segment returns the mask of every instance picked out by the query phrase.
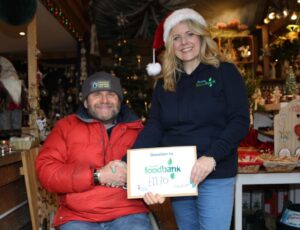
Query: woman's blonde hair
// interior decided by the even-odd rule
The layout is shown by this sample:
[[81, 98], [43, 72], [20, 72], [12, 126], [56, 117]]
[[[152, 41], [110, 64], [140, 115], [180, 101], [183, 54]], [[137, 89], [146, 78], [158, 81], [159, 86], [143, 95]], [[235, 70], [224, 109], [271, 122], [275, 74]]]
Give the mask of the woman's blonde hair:
[[[199, 59], [202, 63], [214, 66], [215, 68], [219, 67], [221, 61], [225, 60], [219, 51], [217, 43], [212, 39], [210, 32], [208, 28], [192, 20], [188, 19], [180, 22], [185, 23], [192, 32], [200, 37], [200, 48]], [[166, 49], [161, 57], [162, 65], [162, 74], [164, 81], [164, 89], [168, 91], [175, 91], [176, 87], [176, 71], [183, 72], [183, 66], [181, 61], [176, 56], [173, 47], [173, 40], [170, 34], [165, 45]]]

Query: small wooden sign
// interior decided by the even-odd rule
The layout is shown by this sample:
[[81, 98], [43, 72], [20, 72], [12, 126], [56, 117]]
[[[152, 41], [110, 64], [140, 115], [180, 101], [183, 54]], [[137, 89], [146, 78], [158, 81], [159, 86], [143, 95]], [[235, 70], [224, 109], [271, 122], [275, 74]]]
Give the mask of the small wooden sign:
[[274, 154], [282, 156], [296, 156], [300, 157], [300, 99], [295, 99], [290, 102], [284, 107], [280, 109], [279, 113], [275, 115], [274, 120]]

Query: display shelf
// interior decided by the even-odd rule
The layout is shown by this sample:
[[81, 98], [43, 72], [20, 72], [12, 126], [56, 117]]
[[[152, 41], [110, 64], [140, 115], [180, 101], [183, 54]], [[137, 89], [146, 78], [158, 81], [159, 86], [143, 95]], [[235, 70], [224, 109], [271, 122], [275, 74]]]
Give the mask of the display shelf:
[[270, 130], [266, 131], [258, 130], [258, 133], [269, 137], [274, 138], [274, 130]]
[[[243, 187], [246, 185], [267, 185], [272, 184], [276, 185], [281, 184], [300, 184], [300, 170], [294, 170], [293, 172], [287, 173], [267, 173], [264, 171], [260, 171], [259, 173], [247, 174], [238, 174], [235, 187], [235, 204], [234, 219], [234, 223], [235, 229], [242, 229], [242, 214], [243, 216], [242, 207], [242, 203]], [[289, 199], [294, 202], [295, 196], [294, 189], [289, 191]]]
[[277, 104], [265, 104], [264, 106], [264, 110], [267, 112], [275, 111], [279, 111], [279, 110], [281, 107], [280, 103], [275, 103]]
[[215, 38], [216, 41], [222, 54], [227, 58], [238, 64], [253, 64], [254, 60], [254, 49], [253, 36], [251, 35], [235, 35], [230, 37], [226, 36], [219, 36]]

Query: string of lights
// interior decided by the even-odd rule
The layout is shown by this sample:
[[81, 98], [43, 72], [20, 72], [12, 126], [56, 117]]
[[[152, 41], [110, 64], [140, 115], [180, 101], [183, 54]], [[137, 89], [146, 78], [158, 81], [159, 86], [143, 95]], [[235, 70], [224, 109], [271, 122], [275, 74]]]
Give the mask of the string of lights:
[[291, 21], [297, 22], [299, 21], [300, 11], [300, 0], [279, 0], [275, 1], [276, 0], [272, 1], [267, 10], [267, 13], [265, 18], [264, 19], [264, 24], [268, 24], [272, 21], [278, 19], [287, 18], [289, 17]]
[[50, 0], [41, 0], [41, 2], [54, 17], [73, 35], [71, 36], [74, 36], [76, 40], [81, 41], [82, 41], [82, 37], [83, 37], [76, 28], [74, 24], [68, 16], [64, 13], [62, 9], [55, 4], [54, 1]]

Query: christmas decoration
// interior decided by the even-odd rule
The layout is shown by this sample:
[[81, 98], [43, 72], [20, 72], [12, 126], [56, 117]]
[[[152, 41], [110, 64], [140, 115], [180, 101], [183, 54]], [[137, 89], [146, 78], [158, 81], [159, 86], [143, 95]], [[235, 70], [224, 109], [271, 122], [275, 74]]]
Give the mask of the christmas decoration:
[[191, 9], [186, 8], [175, 11], [175, 12], [170, 14], [166, 19], [164, 23], [163, 39], [164, 43], [166, 42], [171, 29], [178, 23], [182, 21], [190, 19], [197, 22], [205, 27], [207, 27], [207, 25], [204, 19], [200, 14], [193, 10]]
[[158, 75], [161, 71], [161, 66], [160, 64], [155, 62], [155, 51], [159, 51], [164, 45], [166, 42], [169, 35], [171, 29], [179, 22], [184, 20], [191, 19], [206, 27], [207, 25], [204, 19], [201, 15], [195, 11], [191, 9], [185, 8], [178, 10], [170, 14], [159, 23], [155, 32], [153, 40], [153, 62], [148, 64], [146, 68], [149, 76], [154, 76]]
[[142, 56], [139, 54], [135, 54], [137, 53], [136, 46], [129, 40], [124, 39], [117, 41], [112, 41], [108, 44], [107, 53], [107, 57], [110, 57], [112, 61], [107, 65], [103, 65], [102, 69], [110, 73], [115, 76], [120, 78], [123, 89], [124, 98], [123, 102], [133, 109], [139, 117], [140, 116], [145, 122], [148, 111], [151, 98], [152, 88], [152, 79], [148, 77], [144, 69], [140, 68], [142, 60]]
[[1, 0], [0, 3], [0, 20], [2, 20], [7, 23], [11, 25], [16, 26], [22, 25], [28, 23], [33, 17], [36, 11], [37, 7], [37, 5], [36, 0], [13, 0], [15, 1], [7, 0]]
[[71, 33], [78, 41], [82, 41], [82, 36], [76, 28], [73, 22], [66, 16], [61, 8], [57, 7], [53, 0], [39, 0], [55, 18], [63, 25], [65, 29]]
[[274, 59], [283, 60], [291, 60], [295, 59], [300, 52], [300, 39], [298, 38], [293, 40], [285, 39], [279, 41], [281, 42], [274, 42], [271, 44], [270, 45], [271, 55]]
[[80, 55], [80, 84], [81, 86], [84, 81], [88, 76], [87, 69], [87, 65], [86, 50], [83, 43], [81, 44]]
[[74, 64], [65, 63], [63, 60], [59, 60], [60, 64], [52, 64], [44, 62], [40, 63], [40, 67], [43, 72], [42, 84], [40, 86], [40, 108], [44, 111], [44, 115], [47, 119], [47, 128], [51, 129], [57, 120], [70, 114], [76, 111], [79, 101], [78, 99], [79, 97], [80, 86], [78, 86], [79, 80], [80, 75]]
[[157, 27], [157, 28], [154, 35], [153, 42], [153, 53], [152, 55], [153, 59], [152, 63], [149, 63], [146, 68], [147, 72], [149, 76], [154, 76], [158, 75], [161, 71], [161, 65], [155, 61], [156, 51], [158, 52], [164, 46], [163, 35], [164, 23], [166, 18], [162, 20]]
[[298, 94], [297, 85], [296, 79], [295, 76], [293, 69], [293, 68], [291, 65], [288, 70], [287, 78], [285, 82], [286, 92], [289, 95], [296, 95]]
[[181, 8], [186, 0], [166, 1], [154, 1], [144, 0], [134, 1], [120, 0], [116, 1], [106, 0], [91, 0], [89, 6], [90, 15], [93, 15], [92, 23], [97, 24], [97, 32], [102, 39], [110, 39], [114, 37], [118, 39], [123, 38], [127, 39], [130, 38], [142, 38], [146, 39], [152, 37], [156, 27], [162, 18], [166, 16], [168, 12]]

